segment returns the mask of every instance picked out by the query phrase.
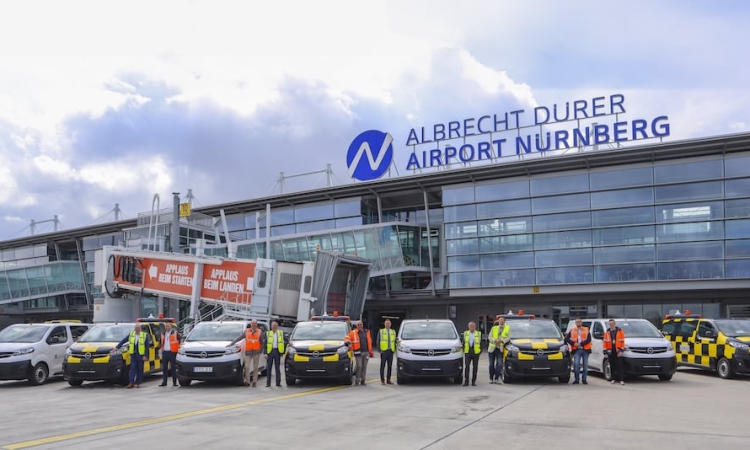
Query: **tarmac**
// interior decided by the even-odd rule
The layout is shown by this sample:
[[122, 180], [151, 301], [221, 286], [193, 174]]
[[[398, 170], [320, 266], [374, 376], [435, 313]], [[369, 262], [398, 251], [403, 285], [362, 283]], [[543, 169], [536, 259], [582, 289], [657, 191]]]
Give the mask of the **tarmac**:
[[107, 449], [124, 446], [199, 449], [250, 448], [257, 449], [465, 449], [472, 448], [535, 449], [560, 448], [653, 449], [744, 448], [750, 440], [748, 396], [750, 392], [750, 377], [722, 381], [713, 373], [680, 368], [671, 381], [663, 382], [654, 377], [628, 379], [625, 386], [608, 384], [600, 375], [590, 374], [588, 385], [559, 384], [556, 379], [528, 379], [505, 385], [489, 385], [487, 361], [481, 360], [477, 386], [459, 386], [445, 380], [416, 381], [405, 385], [381, 385], [378, 375], [379, 361], [376, 356], [368, 364], [369, 381], [365, 386], [339, 386], [320, 381], [302, 382], [292, 387], [265, 387], [265, 378], [261, 377], [256, 388], [217, 383], [195, 383], [189, 387], [159, 387], [161, 376], [152, 376], [137, 390], [101, 382], [87, 383], [80, 387], [72, 387], [58, 378], [36, 388], [24, 382], [0, 382], [0, 449]]

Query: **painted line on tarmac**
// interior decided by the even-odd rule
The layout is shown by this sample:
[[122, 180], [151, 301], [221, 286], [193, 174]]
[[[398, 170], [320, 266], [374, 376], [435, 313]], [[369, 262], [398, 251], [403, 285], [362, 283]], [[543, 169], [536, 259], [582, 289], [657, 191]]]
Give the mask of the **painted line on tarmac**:
[[15, 450], [22, 449], [74, 439], [151, 425], [213, 413], [227, 411], [244, 407], [318, 394], [341, 389], [349, 386], [334, 386], [314, 390], [249, 401], [193, 411], [116, 425], [55, 436], [27, 441], [3, 445], [0, 449], [7, 450]]

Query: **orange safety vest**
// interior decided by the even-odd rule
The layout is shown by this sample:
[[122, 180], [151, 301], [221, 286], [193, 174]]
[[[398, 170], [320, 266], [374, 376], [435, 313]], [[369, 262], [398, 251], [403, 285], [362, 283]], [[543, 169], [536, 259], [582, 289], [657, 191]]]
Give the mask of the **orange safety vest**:
[[[570, 340], [573, 342], [572, 349], [574, 351], [578, 349], [577, 342], [578, 344], [578, 327], [571, 328]], [[580, 338], [582, 343], [585, 342], [589, 335], [589, 329], [586, 327], [581, 327], [581, 336]], [[592, 350], [592, 343], [589, 339], [588, 343], [583, 344], [583, 348], [585, 350]]]
[[261, 351], [261, 334], [262, 332], [260, 328], [256, 328], [255, 334], [253, 333], [251, 328], [247, 328], [245, 332], [245, 351]]
[[[361, 347], [359, 336], [359, 332], [356, 328], [349, 333], [348, 337], [352, 345], [352, 351], [359, 351]], [[372, 346], [371, 335], [369, 330], [365, 330], [367, 339], [367, 351], [372, 353]]]
[[[619, 351], [625, 348], [625, 336], [623, 330], [618, 328], [617, 333], [615, 338], [616, 340], [616, 347]], [[604, 336], [603, 342], [603, 346], [605, 350], [611, 350], [611, 330], [607, 329]]]
[[[170, 351], [174, 353], [178, 353], [179, 347], [178, 333], [174, 330], [170, 332], [169, 352]], [[161, 348], [164, 348], [164, 340], [165, 336], [163, 333], [161, 336]]]

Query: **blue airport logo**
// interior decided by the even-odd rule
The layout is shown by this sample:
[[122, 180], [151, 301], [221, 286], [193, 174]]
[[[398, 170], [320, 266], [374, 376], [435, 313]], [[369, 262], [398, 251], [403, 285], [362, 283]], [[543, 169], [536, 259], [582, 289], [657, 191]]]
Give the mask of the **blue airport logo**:
[[392, 143], [393, 139], [391, 135], [377, 130], [368, 130], [358, 135], [351, 143], [347, 155], [347, 162], [348, 172], [350, 177], [361, 181], [373, 180], [382, 177], [391, 165], [393, 160], [393, 147]]

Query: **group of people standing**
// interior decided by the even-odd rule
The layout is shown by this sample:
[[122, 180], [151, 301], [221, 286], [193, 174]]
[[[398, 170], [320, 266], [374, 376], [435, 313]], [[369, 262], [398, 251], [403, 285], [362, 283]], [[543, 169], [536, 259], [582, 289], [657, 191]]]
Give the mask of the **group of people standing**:
[[[490, 384], [502, 384], [502, 373], [503, 349], [510, 339], [510, 328], [505, 322], [505, 318], [501, 316], [497, 316], [495, 324], [491, 329], [488, 336], [488, 343], [489, 371]], [[471, 366], [471, 385], [476, 387], [479, 357], [481, 353], [481, 347], [482, 333], [476, 329], [476, 323], [472, 321], [468, 325], [468, 330], [465, 331], [463, 336], [464, 350], [464, 381], [463, 386], [468, 386], [469, 382], [470, 366]]]
[[244, 385], [249, 386], [256, 387], [258, 378], [260, 358], [262, 354], [266, 358], [267, 368], [266, 387], [271, 387], [271, 376], [274, 366], [276, 367], [275, 376], [276, 387], [281, 386], [281, 357], [285, 352], [285, 337], [283, 331], [278, 329], [278, 324], [275, 320], [271, 324], [271, 330], [264, 332], [258, 326], [257, 320], [253, 319], [245, 331], [244, 380]]
[[[575, 326], [570, 329], [565, 337], [565, 341], [570, 347], [574, 365], [574, 379], [573, 384], [587, 384], [588, 362], [588, 358], [592, 348], [591, 337], [588, 327], [583, 326], [582, 318], [575, 319]], [[625, 346], [625, 335], [623, 330], [618, 327], [614, 319], [609, 319], [609, 327], [604, 334], [602, 344], [604, 350], [610, 363], [611, 377], [610, 383], [614, 384], [617, 382], [624, 386], [624, 372], [622, 356]]]

